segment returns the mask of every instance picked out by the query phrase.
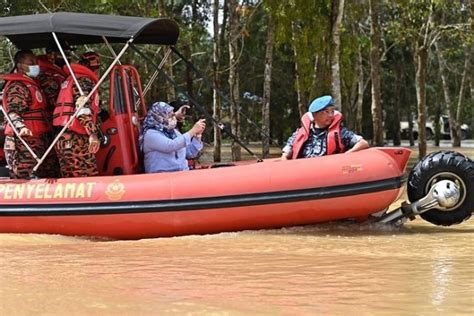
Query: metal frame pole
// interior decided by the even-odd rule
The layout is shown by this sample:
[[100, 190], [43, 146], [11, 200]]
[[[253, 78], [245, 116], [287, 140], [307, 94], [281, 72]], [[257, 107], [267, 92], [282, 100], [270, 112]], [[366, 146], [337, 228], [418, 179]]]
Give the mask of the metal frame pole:
[[[262, 161], [262, 159], [260, 158], [247, 147], [240, 139], [225, 127], [225, 125], [218, 121], [211, 115], [192, 97], [189, 94], [185, 93], [184, 94], [204, 115], [208, 119], [215, 124], [215, 126], [224, 132], [228, 135], [258, 161]], [[175, 81], [171, 78], [161, 69], [159, 69], [157, 64], [142, 52], [132, 43], [129, 47], [136, 52], [146, 60], [154, 67], [162, 73], [167, 81], [168, 81], [176, 87], [177, 85]], [[176, 48], [171, 48], [174, 49]]]
[[0, 108], [2, 113], [3, 113], [5, 118], [7, 121], [7, 122], [12, 128], [17, 138], [22, 142], [33, 157], [38, 163], [40, 160], [38, 157], [31, 148], [26, 142], [19, 134], [19, 133], [13, 124], [13, 123], [10, 118], [3, 106], [3, 105], [0, 104]]
[[[122, 49], [117, 56], [109, 66], [105, 73], [101, 77], [98, 81], [93, 88], [85, 98], [81, 100], [80, 104], [77, 107], [75, 112], [69, 119], [66, 124], [57, 135], [35, 167], [33, 168], [33, 172], [37, 172], [36, 171], [42, 163], [46, 157], [72, 122], [77, 116], [79, 112], [89, 100], [93, 94], [97, 91], [99, 87], [108, 75], [112, 69], [122, 56], [125, 52], [132, 44], [134, 38], [130, 38], [126, 43]], [[65, 57], [64, 53], [62, 50], [63, 58]], [[80, 88], [81, 95], [84, 95]], [[74, 77], [72, 70], [70, 69], [71, 73]]]

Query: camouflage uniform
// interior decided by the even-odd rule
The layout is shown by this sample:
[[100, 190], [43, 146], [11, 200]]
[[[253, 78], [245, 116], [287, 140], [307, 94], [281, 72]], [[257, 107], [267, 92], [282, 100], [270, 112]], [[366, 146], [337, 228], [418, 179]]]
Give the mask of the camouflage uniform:
[[[47, 104], [47, 120], [52, 123], [52, 116], [56, 102], [60, 89], [60, 85], [54, 77], [62, 77], [63, 80], [67, 79], [64, 74], [60, 74], [59, 72], [55, 74], [51, 73], [51, 69], [43, 72], [39, 74], [38, 79], [41, 88], [46, 98]], [[46, 173], [51, 177], [57, 178], [61, 176], [59, 168], [58, 169], [59, 163], [58, 158], [56, 152], [53, 148], [48, 155], [44, 164], [44, 168], [47, 169]], [[52, 128], [52, 131], [46, 135], [46, 143], [48, 147], [53, 141], [56, 135], [56, 134]]]
[[[28, 178], [37, 162], [21, 141], [15, 136], [7, 136], [5, 139], [4, 149], [7, 163], [10, 169], [10, 176], [15, 179]], [[22, 113], [26, 112], [32, 102], [32, 97], [29, 90], [25, 84], [19, 81], [15, 81], [10, 84], [8, 88], [4, 93], [7, 98], [9, 114], [11, 120], [18, 131], [25, 127], [24, 121], [21, 117]], [[39, 137], [25, 137], [23, 138], [37, 156], [40, 157], [44, 154], [46, 147], [46, 140], [44, 136]], [[48, 177], [47, 171], [42, 167], [46, 164], [43, 163], [38, 170], [37, 175], [40, 177]]]
[[51, 76], [46, 73], [41, 73], [38, 75], [38, 79], [42, 91], [45, 95], [47, 102], [47, 106], [48, 112], [51, 112], [51, 117], [55, 106], [58, 95], [59, 94], [60, 86]]
[[[82, 177], [98, 175], [97, 164], [95, 154], [90, 153], [88, 149], [89, 143], [89, 137], [88, 135], [97, 133], [97, 128], [92, 119], [92, 115], [79, 115], [78, 119], [80, 123], [87, 130], [87, 135], [78, 134], [72, 131], [68, 130], [60, 137], [55, 148], [59, 160], [61, 173], [62, 177]], [[86, 77], [79, 78], [79, 83], [85, 95], [86, 95], [93, 89], [94, 85], [93, 81]], [[73, 87], [74, 103], [79, 98], [80, 94], [76, 86]], [[83, 107], [90, 107], [90, 100]]]

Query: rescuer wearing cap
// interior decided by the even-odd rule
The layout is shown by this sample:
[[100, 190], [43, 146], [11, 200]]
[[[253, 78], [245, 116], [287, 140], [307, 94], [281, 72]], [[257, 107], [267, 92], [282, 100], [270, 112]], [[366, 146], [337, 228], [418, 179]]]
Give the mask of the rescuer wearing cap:
[[[15, 68], [15, 72], [1, 76], [6, 82], [3, 91], [3, 106], [13, 126], [7, 124], [5, 130], [6, 137], [4, 147], [6, 159], [8, 165], [10, 169], [10, 177], [16, 179], [26, 179], [31, 177], [33, 169], [37, 162], [25, 145], [17, 136], [20, 136], [37, 156], [41, 157], [44, 153], [47, 146], [45, 136], [50, 130], [50, 125], [47, 120], [45, 113], [46, 109], [46, 102], [45, 97], [40, 88], [37, 78], [40, 69], [37, 63], [37, 57], [29, 50], [23, 50], [16, 53], [14, 58]], [[40, 177], [47, 177], [42, 167], [36, 175]], [[18, 135], [14, 132], [13, 127], [17, 130]]]
[[85, 96], [81, 95], [68, 68], [64, 67], [64, 70], [68, 76], [61, 86], [53, 116], [53, 125], [60, 128], [66, 125], [73, 114], [78, 110], [78, 113], [66, 130], [60, 137], [55, 148], [59, 160], [61, 173], [62, 177], [81, 177], [98, 175], [97, 164], [95, 153], [98, 151], [100, 144], [96, 122], [99, 109], [99, 93], [97, 89], [84, 105], [85, 98], [93, 89], [99, 80], [98, 75], [100, 64], [99, 56], [93, 52], [87, 52], [81, 56], [79, 63], [70, 65]]
[[[63, 66], [65, 65], [65, 61], [60, 53], [59, 48], [55, 42], [51, 42], [45, 49], [46, 54], [44, 55], [38, 56], [38, 64], [40, 67], [40, 73], [38, 77], [42, 90], [47, 99], [48, 109], [51, 110], [51, 116], [54, 109], [61, 85], [65, 80], [67, 76], [63, 70]], [[64, 41], [60, 41], [61, 46], [67, 58], [69, 56], [71, 49], [68, 43]]]
[[368, 143], [359, 135], [341, 126], [343, 118], [341, 113], [335, 110], [333, 99], [331, 96], [327, 95], [315, 99], [311, 102], [308, 112], [303, 115], [301, 119], [301, 127], [296, 130], [288, 140], [281, 157], [282, 160], [314, 157], [340, 153], [358, 151], [369, 147]]
[[[61, 54], [56, 42], [51, 42], [45, 49], [46, 54], [44, 55], [38, 56], [38, 64], [40, 68], [40, 73], [38, 76], [38, 81], [43, 92], [46, 98], [46, 111], [45, 111], [47, 122], [52, 126], [52, 118], [56, 103], [57, 98], [62, 84], [66, 79], [66, 74], [63, 70], [63, 66], [65, 65], [65, 61]], [[48, 176], [54, 178], [60, 177], [58, 165], [59, 165], [58, 159], [54, 150], [49, 152], [49, 153], [45, 161], [42, 166]], [[67, 58], [70, 54], [71, 48], [68, 43], [64, 41], [60, 41], [60, 44]], [[50, 144], [56, 136], [55, 130], [51, 128], [50, 132], [46, 135], [47, 139], [47, 144]]]

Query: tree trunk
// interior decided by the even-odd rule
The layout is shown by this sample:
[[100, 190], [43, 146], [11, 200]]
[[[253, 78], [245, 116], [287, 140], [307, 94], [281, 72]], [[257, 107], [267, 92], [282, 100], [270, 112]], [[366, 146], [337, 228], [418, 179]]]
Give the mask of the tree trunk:
[[372, 93], [372, 102], [371, 106], [373, 123], [373, 139], [372, 143], [377, 146], [384, 146], [384, 133], [382, 113], [380, 83], [381, 80], [380, 75], [380, 59], [379, 52], [380, 40], [379, 9], [378, 0], [370, 0], [371, 32], [371, 49], [370, 53], [371, 71]]
[[340, 74], [340, 47], [341, 43], [340, 38], [340, 29], [341, 29], [344, 12], [344, 4], [345, 0], [333, 0], [333, 12], [332, 39], [333, 46], [332, 50], [331, 59], [331, 71], [332, 79], [331, 84], [332, 96], [334, 100], [334, 105], [342, 111], [341, 83]]
[[[193, 72], [191, 66], [188, 64], [186, 64], [185, 74], [186, 88], [188, 94], [193, 98], [194, 98], [193, 85]], [[188, 43], [184, 45], [183, 46], [183, 53], [186, 57], [188, 60], [192, 62], [192, 56], [191, 47]], [[168, 100], [171, 101], [173, 100]]]
[[[221, 116], [221, 100], [218, 92], [220, 88], [219, 66], [220, 50], [219, 22], [218, 20], [219, 8], [219, 0], [214, 0], [213, 5], [213, 64], [212, 62], [213, 70], [213, 118], [218, 122], [220, 122]], [[218, 126], [214, 126], [214, 132], [213, 136], [214, 140], [214, 147], [213, 156], [214, 162], [221, 162], [221, 143], [222, 139], [221, 130]]]
[[268, 25], [266, 46], [264, 78], [262, 114], [263, 126], [262, 128], [264, 133], [262, 141], [262, 152], [263, 158], [269, 157], [270, 149], [270, 121], [271, 89], [272, 75], [273, 55], [274, 41], [275, 25], [272, 17], [269, 14], [269, 21]]
[[[186, 86], [187, 92], [193, 99], [195, 98], [193, 86], [194, 86], [194, 82], [193, 71], [191, 65], [187, 63], [185, 72]], [[195, 32], [191, 32], [191, 41], [183, 45], [185, 55], [188, 60], [193, 64], [192, 55], [192, 44], [199, 42]], [[193, 0], [191, 8], [192, 8], [192, 17], [190, 25], [188, 26], [191, 30], [197, 25], [198, 21], [197, 5], [197, 1]], [[211, 110], [207, 107], [206, 105], [206, 110]]]
[[[473, 133], [470, 137], [474, 138], [474, 85], [474, 64], [473, 58], [471, 58], [470, 69], [470, 86], [471, 108], [471, 133]], [[474, 6], [471, 2], [471, 34], [474, 34]], [[472, 42], [471, 45], [471, 56], [474, 56], [474, 42]]]
[[[470, 83], [470, 92], [471, 102], [471, 133], [474, 133], [474, 75], [471, 74]], [[474, 138], [474, 135], [471, 134], [471, 138]], [[474, 71], [473, 69], [471, 72], [472, 74]]]
[[441, 45], [438, 41], [434, 43], [435, 47], [437, 56], [438, 57], [439, 71], [441, 79], [444, 96], [444, 100], [446, 104], [448, 111], [450, 127], [451, 140], [454, 147], [457, 142], [458, 146], [460, 142], [456, 130], [455, 126], [457, 125], [456, 120], [456, 114], [449, 90], [448, 75], [447, 76], [446, 62], [444, 58]]
[[435, 134], [434, 137], [434, 146], [438, 147], [440, 146], [441, 134], [441, 127], [440, 123], [441, 113], [441, 106], [438, 104], [436, 107], [434, 119]]
[[409, 107], [408, 112], [408, 119], [409, 137], [409, 143], [412, 148], [415, 145], [413, 129], [414, 129], [413, 118], [411, 109]]
[[[167, 102], [170, 102], [176, 100], [176, 93], [175, 88], [167, 79], [165, 82], [165, 86], [164, 88], [166, 92]], [[173, 70], [173, 66], [172, 55], [170, 54], [168, 58], [167, 58], [163, 67], [163, 69], [168, 76], [172, 79], [174, 79]], [[157, 1], [158, 9], [158, 15], [161, 17], [167, 16], [166, 7], [164, 3], [164, 0], [159, 0]]]
[[[355, 131], [356, 125], [357, 108], [358, 96], [359, 91], [358, 90], [358, 77], [356, 77], [356, 80], [352, 80], [350, 87], [348, 87], [348, 95], [349, 93], [348, 102], [348, 108], [347, 115], [345, 115], [345, 122], [346, 122], [345, 126], [349, 129]], [[357, 58], [354, 65], [354, 73], [359, 75], [360, 68], [359, 59]]]
[[319, 75], [319, 64], [320, 59], [318, 54], [317, 53], [314, 57], [313, 71], [311, 89], [310, 96], [313, 100], [316, 96], [317, 97], [318, 90], [318, 86], [320, 83], [321, 79]]
[[[474, 138], [474, 96], [474, 69], [471, 65], [470, 87], [470, 91], [471, 105], [471, 134], [471, 138]], [[473, 45], [474, 47], [474, 44]]]
[[227, 26], [228, 18], [228, 0], [224, 0], [223, 4], [222, 23], [220, 30], [219, 39], [219, 44], [221, 45], [220, 50], [222, 52], [224, 51], [223, 47], [226, 43], [225, 39], [226, 31], [227, 30], [228, 30]]
[[470, 47], [465, 49], [465, 59], [464, 68], [461, 81], [461, 85], [459, 91], [458, 102], [456, 112], [456, 124], [455, 129], [458, 143], [453, 143], [453, 147], [461, 146], [462, 133], [461, 128], [461, 118], [463, 111], [464, 97], [464, 93], [466, 82], [468, 79], [470, 69], [471, 55]]
[[362, 134], [363, 111], [364, 86], [364, 73], [363, 66], [362, 49], [359, 44], [358, 51], [358, 63], [357, 61], [358, 69], [358, 80], [357, 78], [358, 93], [356, 107], [355, 132], [359, 134]]
[[296, 31], [294, 23], [292, 23], [292, 27], [293, 47], [295, 67], [295, 74], [296, 88], [298, 107], [300, 118], [307, 112], [308, 106], [308, 98], [306, 93], [302, 89], [301, 79], [299, 68], [300, 70], [298, 49], [296, 46]]
[[399, 69], [395, 70], [396, 75], [395, 92], [394, 113], [393, 126], [393, 142], [394, 146], [401, 146], [401, 136], [400, 125], [401, 117], [402, 99], [403, 91], [405, 88], [403, 82], [404, 77], [405, 79], [405, 69], [403, 60], [401, 60]]
[[[230, 29], [229, 36], [229, 61], [230, 65], [229, 76], [229, 84], [231, 104], [230, 108], [231, 112], [231, 125], [232, 133], [238, 138], [240, 138], [240, 117], [239, 113], [240, 101], [239, 78], [238, 69], [238, 57], [239, 51], [238, 47], [239, 35], [239, 17], [237, 14], [236, 9], [238, 4], [237, 0], [228, 0], [229, 28]], [[239, 144], [234, 141], [232, 143], [232, 158], [235, 162], [241, 160], [241, 148]]]
[[[474, 138], [474, 63], [474, 58], [471, 59], [470, 68], [470, 87], [471, 107], [471, 137]], [[471, 2], [471, 34], [474, 34], [474, 6]], [[474, 56], [474, 42], [472, 42], [471, 45], [471, 56]]]
[[422, 45], [417, 48], [416, 53], [416, 93], [417, 97], [418, 117], [418, 136], [419, 158], [420, 160], [427, 154], [426, 132], [425, 128], [426, 124], [426, 90], [427, 56], [428, 54], [426, 46]]

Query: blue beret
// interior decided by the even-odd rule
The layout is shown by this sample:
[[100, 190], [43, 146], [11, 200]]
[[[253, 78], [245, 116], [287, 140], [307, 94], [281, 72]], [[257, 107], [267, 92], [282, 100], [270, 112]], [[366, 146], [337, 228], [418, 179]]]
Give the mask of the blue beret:
[[309, 112], [318, 112], [325, 109], [327, 107], [334, 104], [333, 99], [331, 96], [327, 95], [325, 96], [324, 96], [317, 98], [311, 102], [309, 108]]

